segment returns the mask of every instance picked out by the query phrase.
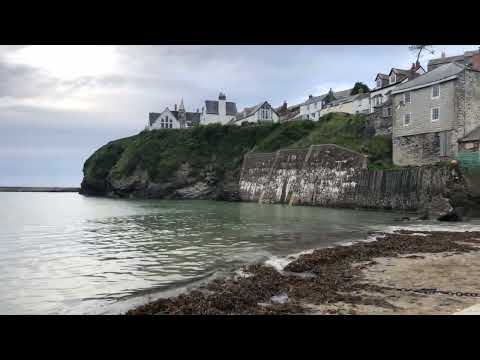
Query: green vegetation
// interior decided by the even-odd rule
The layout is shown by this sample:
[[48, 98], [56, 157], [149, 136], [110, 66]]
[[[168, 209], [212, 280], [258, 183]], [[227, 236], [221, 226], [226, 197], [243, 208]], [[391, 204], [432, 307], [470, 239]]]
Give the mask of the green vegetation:
[[365, 84], [361, 82], [356, 82], [350, 94], [351, 95], [355, 95], [361, 92], [360, 91], [364, 92], [362, 93], [366, 93], [370, 92], [370, 91], [369, 87]]
[[331, 113], [324, 116], [318, 121], [294, 121], [281, 124], [270, 124], [246, 126], [223, 126], [215, 124], [187, 129], [175, 129], [147, 131], [131, 137], [111, 142], [98, 150], [86, 162], [84, 168], [85, 184], [100, 191], [105, 186], [106, 178], [121, 179], [131, 175], [137, 170], [145, 171], [151, 181], [158, 183], [165, 182], [171, 179], [182, 164], [189, 164], [189, 177], [201, 176], [207, 167], [221, 180], [226, 171], [238, 172], [241, 166], [243, 156], [247, 151], [264, 152], [271, 152], [284, 148], [305, 148], [315, 144], [336, 144], [368, 155], [371, 168], [391, 168], [391, 137], [370, 137], [366, 135], [366, 118], [361, 115], [352, 115], [336, 113]]

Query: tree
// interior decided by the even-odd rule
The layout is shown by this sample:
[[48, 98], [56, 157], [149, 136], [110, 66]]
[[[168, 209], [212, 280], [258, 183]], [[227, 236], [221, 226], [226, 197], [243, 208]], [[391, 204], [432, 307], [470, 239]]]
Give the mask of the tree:
[[428, 53], [433, 54], [435, 53], [433, 49], [430, 48], [434, 45], [411, 45], [410, 47], [409, 45], [409, 50], [413, 52], [418, 52], [416, 62], [419, 62], [420, 57], [422, 52], [425, 51], [430, 52]]
[[369, 87], [365, 84], [361, 82], [356, 82], [350, 94], [351, 95], [355, 95], [361, 92], [363, 93], [367, 93], [371, 91], [370, 90]]
[[332, 89], [331, 88], [327, 94], [324, 99], [323, 99], [326, 104], [331, 102], [332, 101], [336, 100], [336, 98]]

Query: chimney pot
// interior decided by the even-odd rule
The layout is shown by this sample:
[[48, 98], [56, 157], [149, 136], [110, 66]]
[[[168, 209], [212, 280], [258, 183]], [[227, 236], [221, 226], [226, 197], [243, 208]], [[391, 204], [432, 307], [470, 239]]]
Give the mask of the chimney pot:
[[312, 99], [313, 97], [313, 95], [309, 95], [309, 99]]
[[177, 111], [177, 104], [174, 105], [174, 110]]
[[446, 56], [445, 51], [442, 51], [441, 56], [443, 58], [447, 57]]

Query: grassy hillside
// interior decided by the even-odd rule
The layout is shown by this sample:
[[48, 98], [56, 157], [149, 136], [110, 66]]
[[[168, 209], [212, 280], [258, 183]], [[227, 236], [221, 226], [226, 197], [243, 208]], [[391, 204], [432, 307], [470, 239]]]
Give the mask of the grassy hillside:
[[315, 144], [334, 143], [368, 155], [373, 167], [391, 167], [391, 139], [382, 137], [369, 137], [365, 135], [365, 117], [359, 116], [336, 114], [328, 114], [317, 122], [307, 121], [296, 121], [283, 124], [268, 124], [256, 126], [233, 126], [210, 125], [187, 129], [172, 129], [143, 132], [135, 136], [111, 142], [98, 150], [84, 164], [84, 181], [81, 187], [93, 193], [106, 193], [110, 181], [126, 178], [139, 171], [148, 174], [148, 180], [154, 183], [171, 182], [182, 165], [188, 164], [188, 177], [192, 179], [205, 178], [206, 173], [221, 181], [226, 173], [238, 173], [244, 154], [249, 151], [262, 152], [269, 152], [284, 148], [302, 148]]

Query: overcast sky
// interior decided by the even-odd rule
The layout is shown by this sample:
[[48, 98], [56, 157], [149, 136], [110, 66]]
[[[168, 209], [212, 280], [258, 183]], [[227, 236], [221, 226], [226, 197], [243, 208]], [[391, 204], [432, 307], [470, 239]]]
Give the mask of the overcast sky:
[[[340, 90], [351, 88], [356, 81], [361, 81], [372, 87], [377, 72], [388, 72], [391, 67], [408, 68], [415, 59], [415, 55], [405, 46], [85, 46], [10, 46], [0, 46], [0, 185], [25, 186], [77, 186], [81, 183], [83, 163], [97, 148], [111, 140], [135, 134], [144, 128], [148, 119], [148, 112], [161, 110], [176, 103], [183, 97], [188, 112], [202, 107], [202, 100], [216, 99], [220, 91], [226, 92], [227, 100], [236, 102], [238, 110], [265, 100], [278, 107], [285, 99], [290, 105], [304, 101], [309, 94], [320, 95], [329, 89]], [[460, 54], [466, 50], [478, 49], [478, 45], [435, 46], [435, 55], [426, 54], [420, 61], [425, 68], [429, 58], [439, 56], [443, 50], [448, 56]]]

